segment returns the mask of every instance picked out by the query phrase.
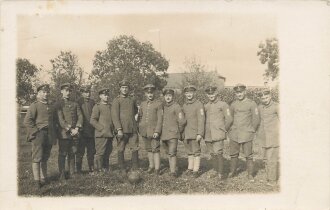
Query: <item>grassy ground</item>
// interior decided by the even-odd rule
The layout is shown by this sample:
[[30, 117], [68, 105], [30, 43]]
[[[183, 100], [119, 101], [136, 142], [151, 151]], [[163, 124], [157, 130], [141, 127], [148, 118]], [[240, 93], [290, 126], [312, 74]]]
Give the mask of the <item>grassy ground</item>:
[[[242, 158], [239, 163], [239, 167], [241, 171], [236, 177], [228, 179], [222, 182], [215, 178], [211, 178], [214, 172], [211, 168], [205, 148], [205, 144], [202, 142], [202, 155], [201, 167], [202, 173], [200, 177], [194, 178], [186, 176], [183, 172], [187, 167], [187, 160], [185, 154], [184, 147], [181, 141], [178, 147], [178, 164], [180, 176], [175, 179], [169, 176], [168, 162], [166, 156], [162, 150], [162, 160], [161, 165], [162, 175], [158, 176], [147, 174], [145, 170], [148, 168], [147, 158], [147, 154], [145, 150], [141, 149], [139, 154], [141, 167], [140, 172], [142, 178], [140, 182], [134, 186], [121, 177], [117, 165], [117, 161], [116, 142], [113, 143], [114, 149], [110, 157], [111, 172], [107, 174], [101, 174], [91, 175], [87, 173], [87, 161], [84, 157], [83, 168], [84, 172], [73, 179], [69, 179], [65, 182], [58, 182], [58, 167], [57, 163], [58, 145], [53, 146], [50, 158], [48, 162], [48, 174], [50, 178], [50, 183], [39, 190], [34, 190], [33, 185], [33, 177], [31, 167], [31, 148], [30, 144], [25, 142], [25, 129], [19, 123], [18, 156], [18, 194], [21, 196], [98, 196], [121, 195], [154, 195], [183, 194], [216, 194], [239, 193], [274, 193], [279, 192], [279, 187], [269, 187], [263, 182], [265, 175], [265, 171], [261, 160], [262, 156], [257, 142], [254, 143], [255, 157], [255, 183], [248, 182], [245, 162]], [[225, 174], [228, 174], [229, 166], [228, 145], [228, 141], [225, 141]], [[127, 149], [125, 153], [126, 165], [130, 167], [130, 153]]]

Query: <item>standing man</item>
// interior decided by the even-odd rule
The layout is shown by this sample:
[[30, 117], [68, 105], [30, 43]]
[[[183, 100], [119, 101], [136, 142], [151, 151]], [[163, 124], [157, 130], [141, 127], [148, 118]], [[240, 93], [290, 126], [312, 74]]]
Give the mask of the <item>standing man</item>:
[[80, 90], [82, 97], [78, 102], [79, 105], [82, 112], [83, 118], [83, 125], [81, 135], [81, 139], [80, 137], [78, 146], [77, 163], [77, 172], [80, 173], [82, 169], [82, 160], [85, 153], [85, 150], [87, 150], [87, 160], [90, 174], [94, 171], [94, 165], [95, 145], [94, 132], [94, 128], [90, 123], [90, 121], [92, 110], [95, 104], [94, 100], [90, 99], [91, 93], [91, 87], [89, 86], [83, 86]]
[[278, 167], [279, 147], [279, 107], [278, 103], [274, 102], [271, 97], [269, 89], [265, 89], [261, 91], [260, 96], [262, 104], [258, 107], [259, 109], [261, 121], [258, 131], [257, 136], [261, 143], [261, 145], [264, 151], [264, 158], [266, 167], [266, 173], [267, 185], [271, 186], [275, 186], [277, 181], [278, 176], [278, 172], [277, 167]]
[[44, 185], [47, 181], [47, 162], [50, 156], [52, 145], [56, 143], [56, 128], [54, 123], [54, 119], [56, 114], [53, 105], [49, 104], [48, 99], [50, 89], [48, 84], [44, 84], [37, 87], [37, 101], [31, 104], [27, 113], [24, 120], [24, 124], [27, 129], [27, 141], [32, 143], [32, 170], [36, 188], [38, 189]]
[[113, 134], [113, 127], [111, 113], [111, 107], [108, 101], [109, 99], [109, 89], [103, 88], [99, 90], [100, 102], [95, 105], [91, 115], [90, 122], [95, 128], [95, 137], [96, 153], [95, 158], [96, 172], [101, 170], [104, 172], [108, 172], [110, 167], [109, 158], [113, 148], [112, 146]]
[[257, 106], [255, 102], [247, 98], [246, 97], [246, 86], [242, 84], [237, 84], [234, 88], [235, 93], [237, 100], [232, 103], [230, 107], [233, 118], [233, 124], [229, 132], [230, 142], [230, 154], [231, 158], [230, 167], [230, 172], [228, 177], [232, 177], [236, 175], [238, 160], [240, 149], [241, 146], [246, 159], [248, 175], [248, 179], [253, 182], [254, 181], [253, 172], [253, 159], [252, 140], [254, 139], [256, 130], [260, 122], [259, 114]]
[[168, 155], [169, 165], [170, 169], [170, 173], [172, 177], [177, 177], [176, 165], [177, 161], [177, 151], [178, 139], [182, 139], [181, 136], [184, 130], [184, 126], [186, 123], [185, 117], [180, 105], [173, 101], [174, 93], [174, 89], [164, 89], [163, 92], [165, 102], [164, 106], [164, 110], [162, 128], [162, 132], [161, 137], [162, 143]]
[[229, 129], [231, 124], [233, 120], [227, 103], [222, 101], [218, 99], [217, 92], [217, 87], [213, 86], [208, 86], [205, 91], [209, 100], [209, 101], [205, 106], [206, 123], [205, 128], [205, 141], [207, 149], [211, 156], [214, 170], [217, 171], [219, 178], [222, 179], [224, 161], [223, 156], [224, 141], [226, 138], [226, 134]]
[[69, 176], [73, 176], [75, 172], [75, 159], [77, 152], [79, 133], [82, 127], [83, 120], [83, 116], [80, 108], [78, 103], [71, 101], [69, 98], [71, 91], [71, 86], [68, 82], [61, 85], [62, 100], [60, 100], [57, 108], [57, 112], [60, 129], [59, 127], [59, 150], [58, 163], [59, 167], [60, 179], [61, 180], [65, 179], [65, 161], [67, 156]]
[[162, 131], [163, 111], [162, 102], [155, 100], [154, 93], [156, 87], [152, 84], [148, 84], [142, 89], [144, 89], [147, 100], [142, 102], [139, 111], [139, 132], [143, 139], [146, 151], [148, 152], [149, 167], [147, 172], [150, 173], [155, 172], [156, 175], [159, 175], [160, 163], [160, 136]]
[[137, 124], [134, 116], [138, 113], [138, 108], [135, 99], [129, 96], [129, 92], [130, 88], [128, 81], [124, 79], [124, 80], [120, 82], [120, 95], [113, 100], [112, 109], [111, 107], [112, 117], [113, 123], [115, 128], [115, 132], [117, 132], [118, 148], [118, 164], [123, 174], [126, 175], [126, 171], [124, 161], [124, 152], [127, 144], [129, 142], [132, 153], [132, 169], [135, 170], [137, 169], [139, 164], [138, 153], [139, 145], [137, 131]]
[[188, 175], [192, 174], [196, 179], [199, 175], [201, 150], [200, 143], [204, 135], [205, 120], [204, 107], [202, 103], [195, 98], [196, 87], [192, 85], [189, 85], [184, 88], [185, 97], [187, 97], [183, 106], [183, 111], [186, 118], [187, 122], [184, 132], [184, 142], [188, 156], [188, 168], [186, 172], [187, 176]]

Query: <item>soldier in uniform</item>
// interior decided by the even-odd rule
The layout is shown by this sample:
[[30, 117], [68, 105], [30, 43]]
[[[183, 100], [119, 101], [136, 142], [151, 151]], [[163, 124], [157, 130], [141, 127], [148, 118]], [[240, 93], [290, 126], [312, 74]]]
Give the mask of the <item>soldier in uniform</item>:
[[187, 97], [183, 106], [183, 111], [187, 121], [184, 131], [184, 143], [188, 156], [188, 168], [186, 172], [187, 176], [191, 174], [195, 177], [199, 177], [200, 159], [201, 151], [200, 142], [204, 135], [205, 120], [204, 107], [202, 103], [195, 98], [196, 87], [192, 85], [189, 85], [184, 88], [185, 97]]
[[103, 88], [99, 90], [100, 102], [96, 104], [93, 108], [90, 120], [90, 123], [94, 126], [95, 130], [95, 144], [96, 150], [95, 161], [96, 171], [104, 170], [102, 172], [108, 172], [110, 164], [109, 162], [109, 158], [113, 148], [112, 146], [113, 134], [113, 126], [111, 114], [111, 106], [108, 101], [109, 95], [109, 89]]
[[177, 177], [176, 165], [177, 161], [177, 156], [176, 158], [177, 151], [178, 139], [182, 139], [181, 135], [184, 130], [184, 125], [185, 127], [186, 122], [183, 111], [179, 104], [173, 101], [174, 93], [174, 89], [164, 89], [163, 92], [165, 102], [164, 104], [164, 108], [161, 139], [162, 140], [162, 144], [167, 152], [168, 156], [170, 171], [171, 176]]
[[129, 91], [130, 87], [128, 81], [124, 79], [124, 80], [120, 82], [120, 95], [113, 100], [112, 106], [111, 110], [113, 123], [115, 128], [115, 132], [118, 132], [116, 137], [118, 141], [118, 164], [123, 174], [126, 175], [126, 170], [124, 162], [124, 152], [127, 144], [129, 142], [132, 153], [132, 169], [134, 170], [138, 169], [139, 165], [138, 153], [139, 145], [137, 131], [137, 123], [134, 116], [138, 113], [138, 108], [135, 99], [129, 96]]
[[144, 87], [145, 95], [147, 100], [142, 102], [140, 106], [138, 118], [139, 120], [139, 132], [143, 139], [144, 143], [145, 149], [148, 153], [149, 167], [147, 172], [150, 173], [156, 172], [154, 173], [159, 176], [160, 162], [160, 136], [162, 132], [163, 111], [162, 102], [155, 99], [154, 92], [156, 87], [152, 84], [148, 84]]
[[77, 152], [79, 133], [82, 127], [83, 121], [83, 116], [80, 108], [78, 103], [71, 101], [69, 98], [71, 91], [71, 86], [68, 82], [61, 85], [62, 98], [59, 102], [57, 106], [57, 115], [60, 127], [59, 132], [59, 150], [58, 163], [60, 176], [60, 180], [65, 179], [65, 161], [67, 156], [67, 158], [69, 175], [72, 176], [75, 172], [75, 160]]
[[277, 170], [278, 166], [279, 148], [279, 108], [278, 103], [274, 102], [271, 97], [269, 89], [263, 89], [259, 95], [261, 99], [262, 104], [258, 105], [261, 121], [259, 128], [258, 127], [257, 137], [260, 142], [262, 147], [264, 151], [264, 156], [266, 172], [267, 185], [274, 186], [276, 185], [278, 172]]
[[217, 95], [217, 87], [213, 86], [210, 86], [205, 89], [209, 102], [205, 106], [206, 125], [205, 126], [205, 141], [207, 149], [211, 156], [214, 170], [218, 172], [218, 175], [221, 180], [222, 177], [224, 161], [223, 157], [224, 139], [226, 139], [226, 134], [229, 129], [231, 124], [233, 120], [227, 103], [220, 100]]
[[36, 187], [39, 188], [47, 183], [47, 162], [49, 158], [52, 147], [56, 142], [56, 127], [54, 123], [54, 119], [56, 114], [53, 104], [49, 104], [48, 97], [50, 89], [48, 84], [44, 84], [37, 87], [37, 100], [31, 104], [27, 113], [24, 120], [24, 124], [27, 129], [27, 141], [32, 143], [32, 170]]
[[77, 163], [77, 172], [80, 173], [82, 168], [82, 160], [85, 153], [85, 150], [87, 150], [87, 160], [90, 174], [94, 171], [94, 165], [95, 145], [94, 132], [94, 128], [90, 123], [90, 121], [92, 110], [95, 104], [95, 101], [90, 98], [91, 94], [91, 87], [89, 86], [84, 86], [80, 88], [80, 90], [82, 97], [78, 102], [79, 105], [83, 115], [83, 125], [81, 135], [81, 139], [80, 137], [78, 146]]
[[246, 97], [246, 86], [242, 84], [237, 84], [234, 88], [235, 93], [237, 100], [232, 103], [230, 107], [231, 113], [233, 117], [233, 123], [231, 127], [229, 132], [230, 144], [230, 154], [231, 158], [229, 178], [236, 175], [236, 173], [240, 148], [241, 146], [243, 152], [246, 159], [248, 175], [248, 179], [251, 181], [254, 181], [253, 172], [253, 159], [252, 140], [254, 139], [256, 130], [260, 122], [260, 119], [258, 109], [256, 103]]

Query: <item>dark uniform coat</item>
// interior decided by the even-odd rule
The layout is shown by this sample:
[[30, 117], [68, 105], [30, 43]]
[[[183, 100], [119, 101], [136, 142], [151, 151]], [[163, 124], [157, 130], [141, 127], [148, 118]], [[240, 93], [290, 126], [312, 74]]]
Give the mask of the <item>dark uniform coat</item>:
[[202, 103], [196, 99], [191, 100], [193, 101], [186, 101], [184, 105], [183, 106], [183, 110], [187, 123], [184, 130], [184, 138], [187, 139], [196, 139], [196, 136], [199, 135], [204, 136], [205, 122], [205, 118], [204, 107]]
[[229, 134], [229, 138], [234, 141], [241, 143], [252, 141], [255, 135], [256, 130], [260, 122], [259, 112], [257, 106], [255, 102], [247, 98], [246, 98], [241, 101], [237, 100], [232, 103], [230, 107], [231, 113], [233, 117], [233, 124], [230, 129]]
[[57, 108], [57, 112], [60, 129], [59, 130], [59, 136], [62, 140], [63, 139], [71, 138], [71, 136], [68, 132], [71, 128], [76, 129], [74, 128], [79, 127], [81, 128], [83, 124], [83, 116], [79, 105], [75, 102], [68, 100], [63, 100], [63, 99], [58, 103]]
[[36, 133], [40, 130], [46, 128], [48, 128], [48, 138], [51, 143], [54, 144], [56, 143], [56, 137], [57, 139], [56, 130], [56, 125], [55, 121], [56, 117], [56, 112], [55, 108], [53, 104], [46, 104], [39, 101], [36, 101], [31, 104], [27, 113], [24, 119], [24, 125], [26, 126], [27, 130], [27, 141], [30, 142], [34, 139], [36, 138]]
[[181, 135], [184, 130], [184, 127], [186, 123], [186, 120], [184, 114], [180, 105], [172, 101], [170, 104], [164, 103], [164, 108], [162, 128], [161, 140], [180, 139], [181, 139]]
[[230, 112], [228, 104], [226, 102], [220, 101], [218, 98], [214, 101], [209, 101], [205, 106], [206, 123], [205, 130], [205, 141], [222, 140], [226, 138], [226, 135], [227, 131], [233, 120]]
[[151, 101], [147, 100], [148, 101], [143, 101], [140, 106], [139, 113], [139, 131], [141, 136], [151, 138], [155, 132], [156, 133], [161, 134], [162, 132], [163, 113], [163, 109], [162, 102], [155, 100]]
[[259, 110], [261, 121], [260, 125], [258, 129], [257, 136], [258, 140], [260, 140], [262, 148], [263, 147], [278, 147], [279, 145], [279, 110], [278, 103], [271, 101], [270, 104], [266, 105], [259, 105]]
[[82, 112], [83, 118], [83, 127], [82, 134], [84, 137], [88, 137], [93, 138], [94, 136], [94, 128], [90, 123], [90, 121], [92, 110], [95, 104], [95, 101], [91, 99], [87, 100], [83, 98], [81, 98], [78, 102], [79, 105]]
[[105, 138], [109, 137], [113, 137], [114, 129], [111, 114], [111, 105], [107, 104], [97, 103], [93, 108], [90, 120], [90, 122], [95, 128], [95, 137], [103, 137]]
[[135, 99], [129, 96], [125, 97], [124, 97], [120, 95], [113, 100], [111, 111], [113, 123], [116, 130], [121, 129], [123, 130], [123, 133], [136, 133], [137, 131], [137, 124], [135, 118], [135, 116], [138, 112], [138, 108]]

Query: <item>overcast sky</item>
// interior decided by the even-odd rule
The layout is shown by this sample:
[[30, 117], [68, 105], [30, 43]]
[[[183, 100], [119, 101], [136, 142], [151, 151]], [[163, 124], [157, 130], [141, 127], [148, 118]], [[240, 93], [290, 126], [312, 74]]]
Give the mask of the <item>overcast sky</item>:
[[258, 15], [203, 14], [199, 13], [193, 14], [173, 14], [141, 14], [98, 16], [85, 15], [79, 16], [60, 15], [52, 16], [19, 16], [18, 21], [18, 57], [26, 58], [38, 66], [42, 65], [46, 70], [51, 68], [50, 60], [56, 57], [60, 51], [70, 50], [78, 56], [79, 63], [87, 74], [92, 70], [93, 58], [97, 50], [104, 50], [108, 41], [119, 35], [132, 35], [142, 42], [148, 41], [171, 62], [167, 73], [184, 72], [184, 61], [186, 57], [195, 57], [202, 63], [208, 66], [210, 70], [217, 68], [220, 75], [226, 77], [226, 85], [233, 85], [237, 83], [244, 83], [248, 85], [263, 85], [263, 79], [262, 75], [266, 66], [261, 64], [257, 56], [258, 44], [267, 38], [276, 37], [276, 20], [274, 16]]

